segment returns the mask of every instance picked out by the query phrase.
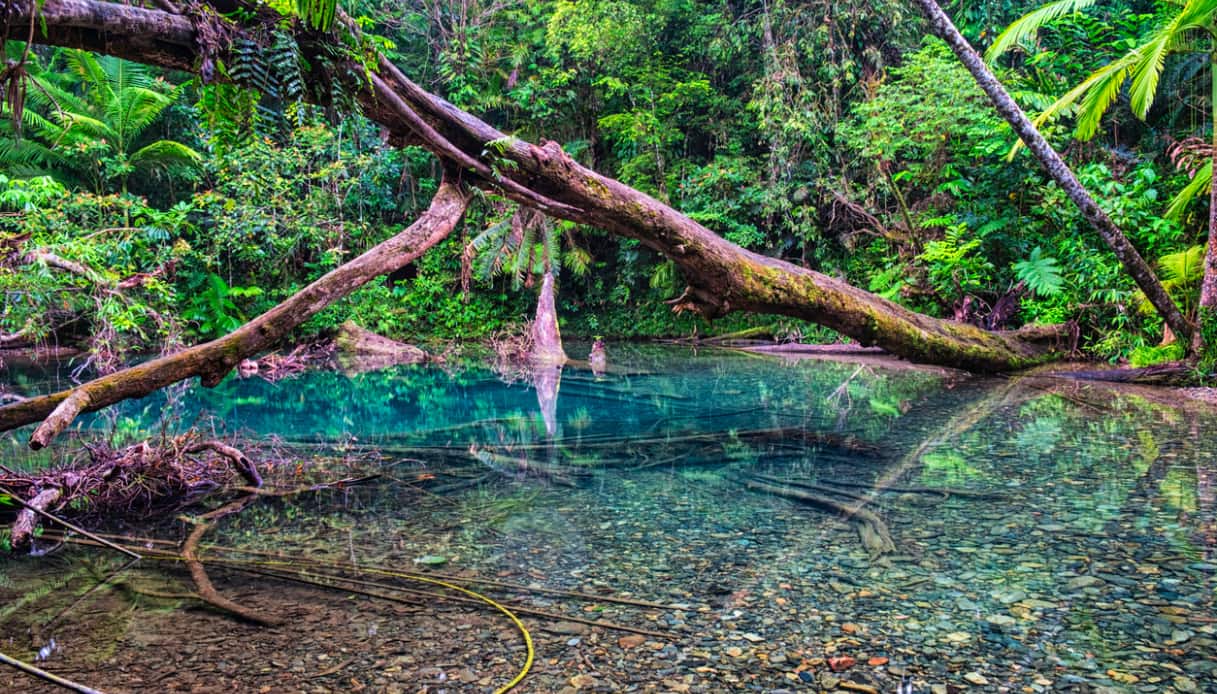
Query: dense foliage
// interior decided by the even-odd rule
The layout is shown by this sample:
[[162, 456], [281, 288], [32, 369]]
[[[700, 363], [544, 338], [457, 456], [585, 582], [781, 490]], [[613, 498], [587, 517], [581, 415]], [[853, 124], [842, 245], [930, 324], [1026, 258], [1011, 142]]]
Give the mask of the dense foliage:
[[[891, 0], [712, 2], [681, 0], [412, 0], [392, 3], [361, 0], [348, 6], [382, 50], [425, 86], [521, 138], [557, 140], [577, 159], [674, 205], [738, 245], [837, 275], [921, 311], [993, 327], [1077, 320], [1083, 348], [1098, 356], [1144, 362], [1177, 355], [1178, 348], [1158, 348], [1164, 332], [1116, 261], [1029, 157], [1009, 154], [1015, 139], [947, 48], [925, 34], [908, 4]], [[306, 105], [295, 43], [275, 38], [269, 50], [240, 49], [226, 71], [246, 87], [197, 81], [75, 51], [37, 50], [26, 58], [25, 104], [5, 103], [4, 141], [0, 145], [0, 283], [6, 296], [0, 336], [88, 342], [103, 362], [126, 350], [214, 337], [406, 225], [426, 204], [438, 171], [425, 151], [389, 147], [376, 128], [344, 108], [340, 94], [328, 110]], [[1026, 109], [1055, 116], [1043, 125], [1083, 181], [1161, 274], [1186, 311], [1194, 313], [1208, 202], [1195, 194], [1167, 207], [1208, 162], [1191, 138], [1210, 136], [1207, 47], [1196, 57], [1188, 43], [1173, 44], [1151, 106], [1132, 84], [1108, 89], [1102, 111], [1050, 106], [1088, 76], [1160, 34], [1179, 11], [1175, 2], [1076, 3], [1009, 41], [998, 73]], [[675, 267], [636, 243], [549, 219], [523, 225], [514, 205], [487, 195], [468, 213], [462, 233], [408, 269], [364, 289], [307, 324], [306, 333], [320, 333], [351, 317], [379, 332], [414, 339], [481, 336], [528, 317], [535, 273], [560, 272], [560, 311], [567, 334], [672, 335], [764, 325], [781, 334], [805, 334], [812, 328], [763, 317], [733, 317], [712, 327], [665, 305], [685, 287]], [[982, 49], [1007, 25], [1039, 3], [993, 0], [948, 8], [970, 39]], [[295, 3], [307, 21], [326, 23], [325, 3]], [[1075, 118], [1085, 127], [1086, 142], [1073, 141]], [[25, 46], [7, 46], [15, 61]]]

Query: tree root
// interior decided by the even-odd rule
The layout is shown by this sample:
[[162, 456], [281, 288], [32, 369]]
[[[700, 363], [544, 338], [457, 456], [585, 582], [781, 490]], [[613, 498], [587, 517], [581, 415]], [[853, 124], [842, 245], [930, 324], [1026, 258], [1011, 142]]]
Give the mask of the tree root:
[[756, 478], [742, 478], [741, 482], [748, 489], [791, 499], [822, 509], [839, 513], [855, 524], [863, 545], [873, 558], [895, 552], [896, 546], [886, 525], [879, 516], [860, 506], [851, 506], [829, 498], [806, 491], [772, 484]]
[[190, 520], [195, 526], [183, 544], [181, 552], [182, 559], [186, 565], [197, 588], [199, 598], [218, 609], [235, 615], [247, 621], [265, 626], [279, 626], [283, 620], [277, 617], [269, 616], [243, 606], [219, 594], [210, 580], [202, 563], [198, 557], [198, 546], [202, 536], [213, 526], [213, 521], [241, 510], [258, 496], [250, 495], [229, 503], [196, 519]]
[[[143, 442], [117, 451], [104, 444], [86, 444], [84, 448], [89, 460], [84, 464], [34, 475], [12, 475], [3, 480], [2, 491], [23, 507], [10, 529], [13, 548], [28, 547], [41, 520], [52, 522], [89, 537], [94, 535], [54, 514], [74, 502], [84, 502], [74, 515], [100, 518], [135, 517], [192, 501], [217, 486], [216, 480], [224, 477], [229, 466], [252, 486], [261, 486], [262, 479], [253, 462], [238, 449], [218, 441], [197, 441], [193, 433], [186, 433], [157, 448]], [[211, 452], [215, 457], [199, 456]], [[222, 467], [216, 459], [225, 461]]]

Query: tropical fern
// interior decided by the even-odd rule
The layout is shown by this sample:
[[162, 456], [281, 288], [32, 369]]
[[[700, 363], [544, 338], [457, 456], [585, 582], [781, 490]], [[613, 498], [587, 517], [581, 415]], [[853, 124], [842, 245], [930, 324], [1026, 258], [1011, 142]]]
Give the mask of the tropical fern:
[[65, 69], [51, 70], [35, 66], [29, 67], [26, 101], [21, 121], [32, 138], [0, 143], [0, 160], [19, 169], [91, 181], [95, 187], [101, 188], [106, 181], [99, 178], [95, 158], [109, 152], [125, 163], [114, 175], [121, 181], [124, 192], [130, 172], [141, 167], [191, 166], [202, 158], [185, 145], [165, 139], [142, 145], [146, 131], [180, 95], [183, 88], [166, 88], [147, 67], [112, 57], [99, 57], [86, 51], [65, 49], [60, 54]]
[[[1182, 251], [1159, 257], [1156, 263], [1162, 279], [1163, 286], [1178, 303], [1186, 316], [1193, 319], [1198, 299], [1199, 289], [1204, 273], [1204, 260], [1206, 249], [1205, 245], [1195, 245]], [[1150, 313], [1153, 309], [1143, 294], [1137, 293], [1138, 307], [1144, 313]]]
[[1031, 253], [1027, 259], [1014, 264], [1015, 274], [1032, 292], [1040, 296], [1049, 297], [1060, 293], [1063, 286], [1063, 280], [1058, 262], [1055, 258], [1043, 255], [1043, 249], [1037, 246]]

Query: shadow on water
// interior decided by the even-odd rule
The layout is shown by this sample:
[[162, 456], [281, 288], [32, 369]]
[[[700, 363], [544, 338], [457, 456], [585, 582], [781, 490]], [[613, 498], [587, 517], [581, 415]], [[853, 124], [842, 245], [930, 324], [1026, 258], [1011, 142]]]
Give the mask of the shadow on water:
[[[80, 421], [78, 436], [142, 437], [167, 417], [175, 428], [195, 423], [254, 440], [283, 461], [267, 478], [283, 488], [378, 474], [363, 483], [262, 500], [210, 530], [203, 558], [222, 593], [286, 620], [275, 629], [256, 628], [199, 607], [186, 574], [169, 558], [185, 533], [182, 522], [108, 529], [139, 540], [146, 559], [114, 576], [121, 558], [72, 544], [47, 557], [0, 558], [0, 651], [31, 661], [55, 639], [44, 667], [106, 690], [491, 691], [510, 680], [525, 662], [524, 644], [508, 619], [470, 599], [406, 577], [446, 575], [516, 610], [536, 641], [537, 659], [523, 690], [766, 691], [852, 686], [893, 692], [906, 677], [920, 692], [941, 686], [1038, 691], [1212, 691], [1216, 680], [1217, 418], [1207, 411], [1167, 406], [1132, 390], [1030, 379], [988, 380], [868, 362], [793, 361], [720, 351], [617, 347], [604, 373], [568, 366], [507, 383], [485, 368], [400, 367], [352, 375], [321, 370], [276, 383], [231, 379], [212, 391], [182, 386]], [[27, 392], [54, 387], [53, 376], [25, 372], [16, 383]], [[15, 465], [46, 466], [49, 458], [22, 457], [16, 438], [1, 444]], [[0, 671], [0, 687], [25, 692], [38, 686], [14, 671]]]

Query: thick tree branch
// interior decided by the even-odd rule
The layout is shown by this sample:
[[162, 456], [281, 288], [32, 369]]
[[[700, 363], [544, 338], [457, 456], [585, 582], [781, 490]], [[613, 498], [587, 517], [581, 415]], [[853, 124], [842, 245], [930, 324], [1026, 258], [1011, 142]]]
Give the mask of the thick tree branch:
[[426, 212], [410, 227], [323, 276], [275, 307], [222, 338], [116, 372], [62, 392], [32, 398], [0, 409], [0, 431], [43, 420], [29, 443], [35, 449], [45, 446], [81, 412], [93, 411], [126, 399], [143, 396], [157, 389], [194, 376], [199, 376], [204, 386], [213, 387], [242, 360], [270, 348], [297, 326], [329, 305], [371, 280], [405, 266], [449, 234], [465, 211], [468, 201], [467, 193], [457, 184], [443, 182]]
[[[868, 345], [875, 344], [909, 359], [982, 371], [1007, 371], [1035, 364], [1056, 349], [1056, 341], [1037, 342], [1015, 334], [987, 332], [973, 326], [925, 317], [826, 275], [741, 249], [658, 200], [584, 167], [551, 142], [538, 146], [504, 136], [500, 131], [416, 85], [384, 59], [372, 85], [356, 94], [365, 114], [388, 128], [394, 139], [420, 142], [444, 161], [467, 172], [469, 182], [498, 191], [509, 198], [570, 220], [594, 225], [640, 242], [676, 261], [692, 286], [684, 306], [712, 316], [735, 310], [779, 313], [823, 324]], [[41, 42], [89, 48], [165, 67], [188, 68], [201, 61], [187, 17], [92, 0], [45, 0], [46, 33]], [[322, 48], [317, 42], [332, 39], [302, 32], [297, 38], [307, 52]], [[491, 167], [482, 159], [489, 144], [495, 142], [496, 158], [510, 162], [510, 166]], [[363, 74], [363, 66], [352, 66], [352, 74]], [[241, 28], [229, 25], [225, 30], [238, 34]], [[5, 412], [0, 410], [0, 427], [4, 426]]]

